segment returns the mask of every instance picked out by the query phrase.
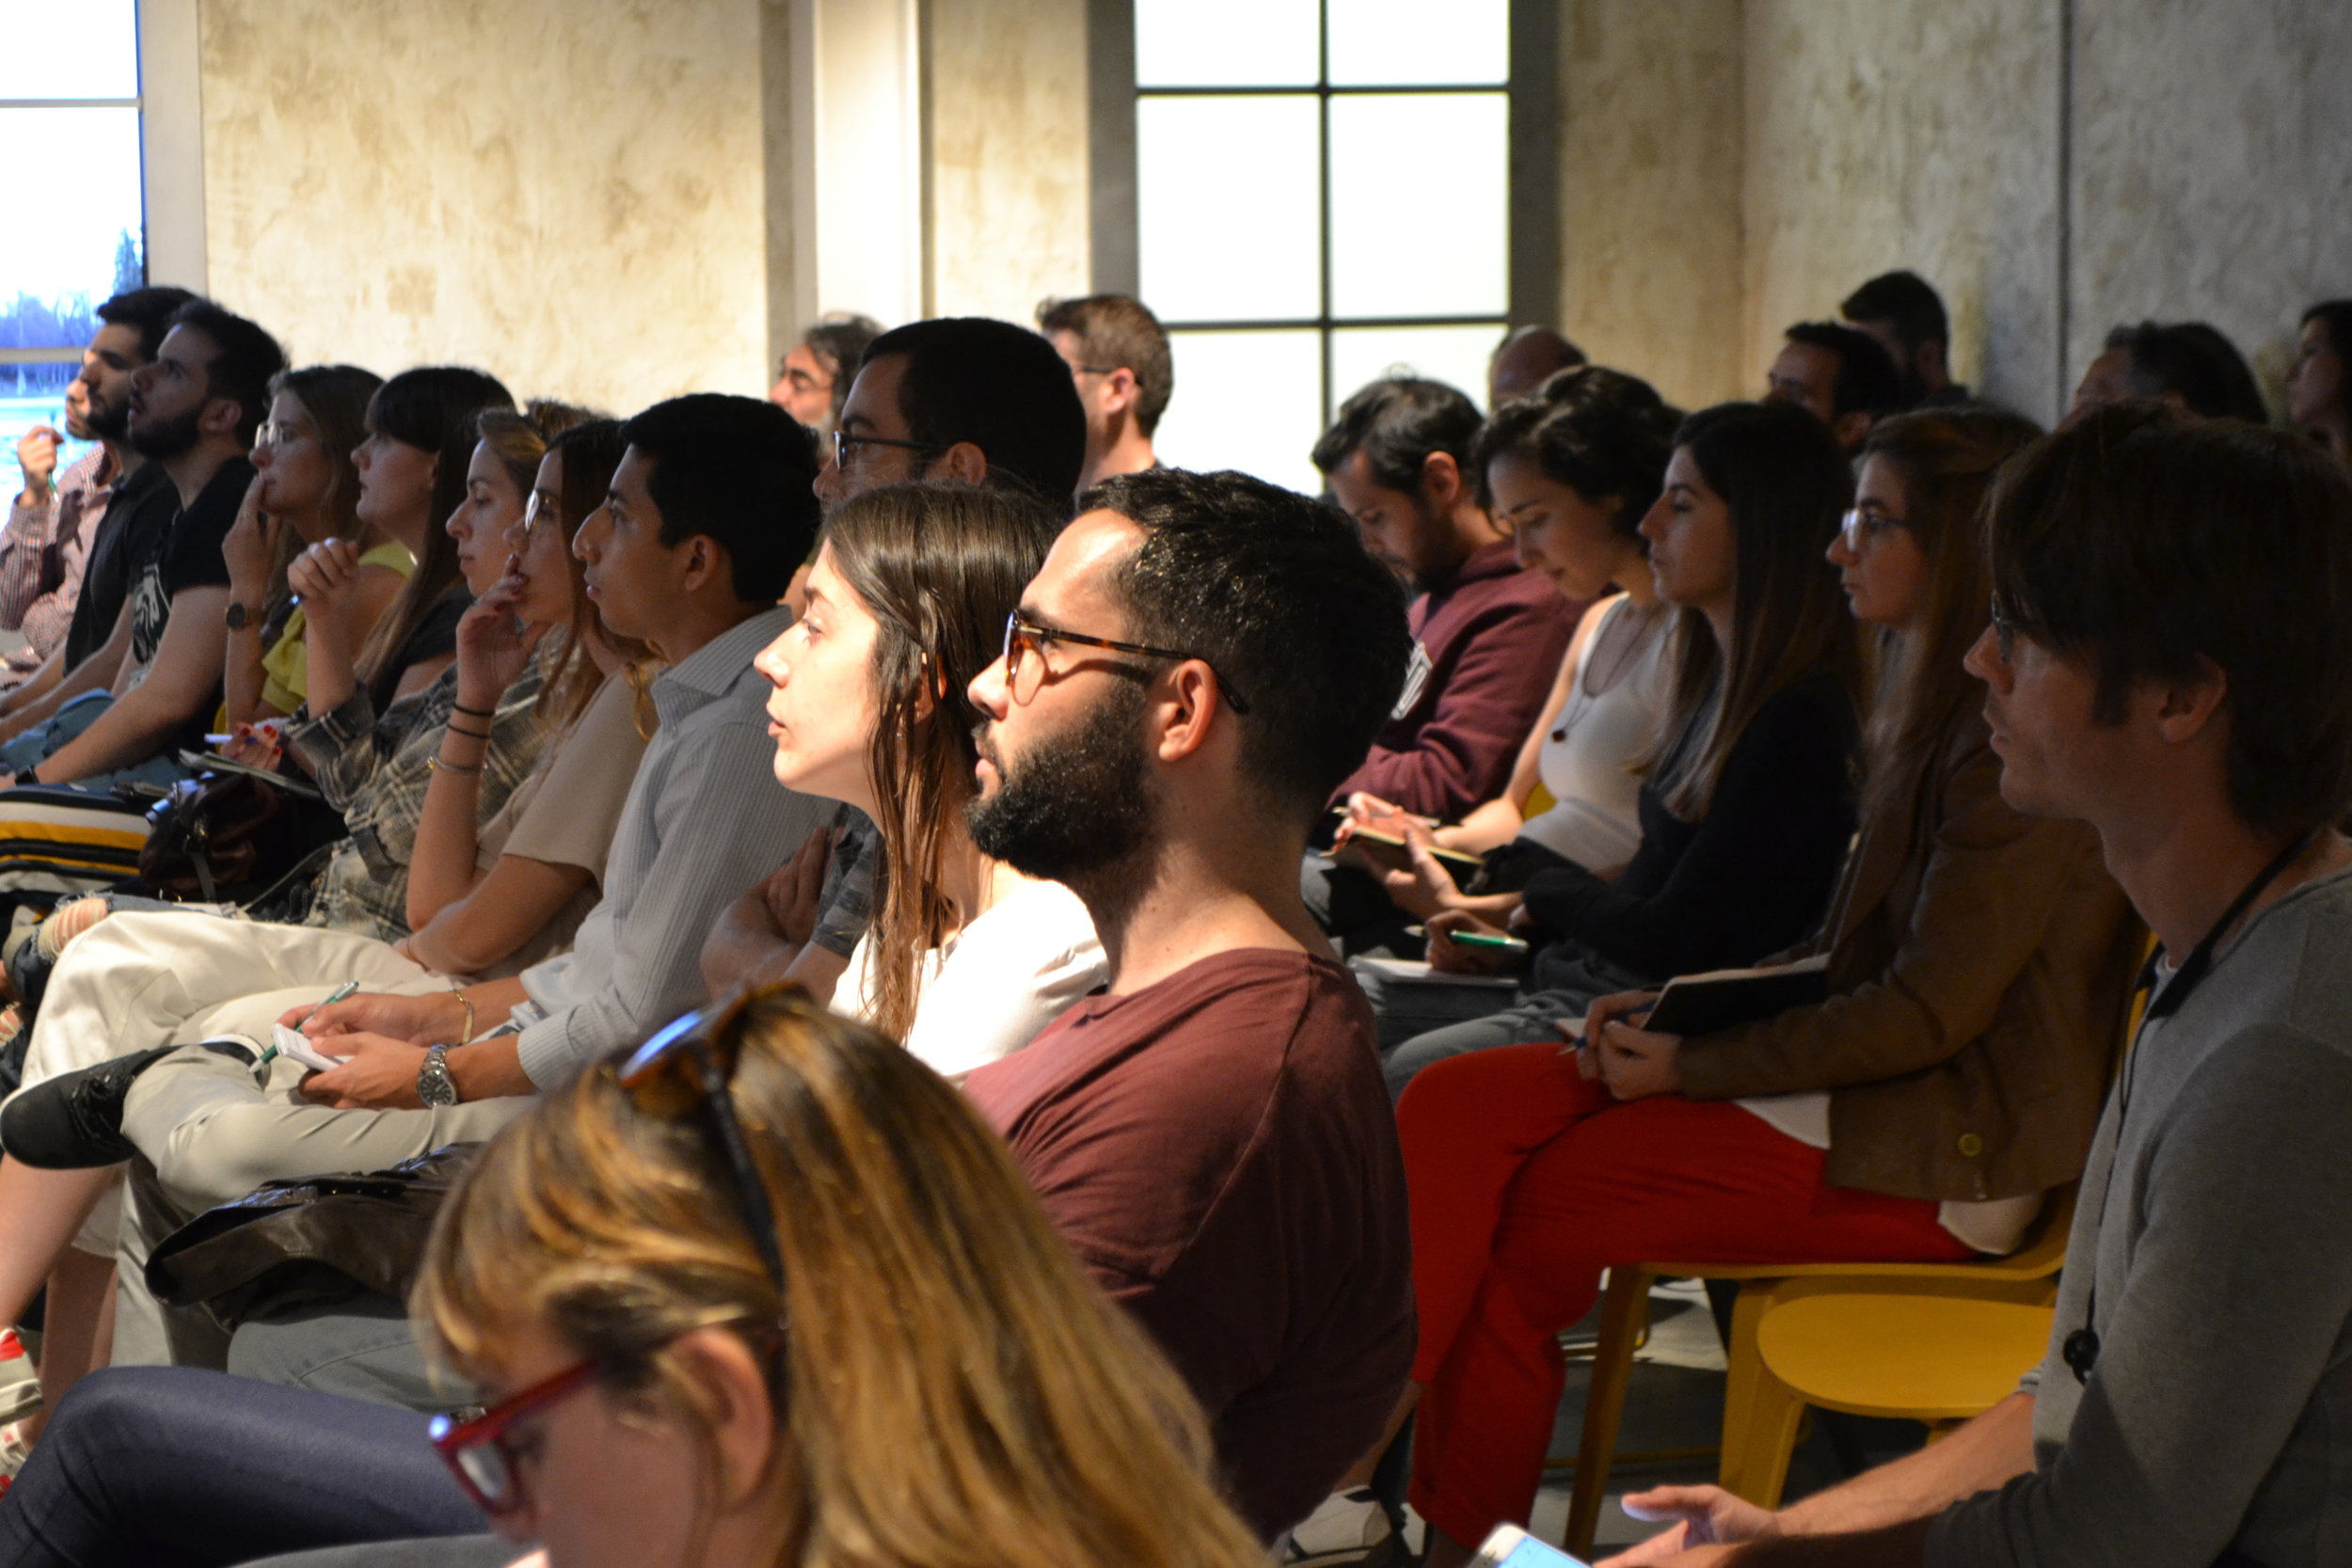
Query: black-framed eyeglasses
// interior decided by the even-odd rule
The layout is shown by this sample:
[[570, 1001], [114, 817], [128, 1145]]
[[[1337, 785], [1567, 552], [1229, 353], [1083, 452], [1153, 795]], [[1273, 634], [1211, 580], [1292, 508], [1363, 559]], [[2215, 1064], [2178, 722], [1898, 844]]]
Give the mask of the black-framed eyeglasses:
[[[1042, 651], [1045, 643], [1059, 642], [1180, 662], [1196, 659], [1209, 661], [1195, 654], [1040, 626], [1025, 622], [1017, 610], [1008, 616], [1002, 656], [1006, 665], [1008, 687], [1014, 702], [1024, 706], [1033, 700], [1043, 682], [1045, 664]], [[1236, 715], [1248, 712], [1248, 704], [1230, 681], [1209, 665], [1225, 702]]]
[[614, 1070], [615, 1081], [644, 1114], [674, 1121], [700, 1109], [718, 1144], [734, 1181], [739, 1211], [765, 1266], [780, 1292], [786, 1289], [786, 1276], [773, 1205], [751, 1151], [729, 1085], [740, 1058], [739, 1019], [751, 1004], [779, 996], [806, 996], [797, 984], [754, 988], [726, 1002], [681, 1016], [649, 1038]]
[[943, 449], [936, 443], [850, 433], [837, 429], [833, 433], [834, 455], [836, 467], [848, 468], [852, 451], [863, 446], [889, 447], [933, 454]]
[[1998, 653], [2004, 664], [2012, 662], [2015, 641], [2020, 634], [2019, 626], [2004, 610], [1996, 594], [1990, 604], [1990, 623], [1994, 634]]

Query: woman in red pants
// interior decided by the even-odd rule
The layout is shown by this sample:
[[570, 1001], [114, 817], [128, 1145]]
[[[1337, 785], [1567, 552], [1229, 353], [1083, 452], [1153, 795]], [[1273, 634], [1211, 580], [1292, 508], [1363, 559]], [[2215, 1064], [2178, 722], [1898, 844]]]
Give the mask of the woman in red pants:
[[2035, 434], [2026, 420], [1987, 409], [1912, 415], [1882, 424], [1866, 448], [1856, 506], [1830, 552], [1858, 619], [1883, 628], [1881, 689], [1866, 738], [1864, 823], [1823, 930], [1830, 999], [1715, 1035], [1680, 1039], [1614, 1021], [1649, 1000], [1647, 992], [1603, 998], [1587, 1020], [1589, 1049], [1547, 1040], [1439, 1062], [1413, 1082], [1399, 1108], [1411, 1192], [1421, 1341], [1414, 1379], [1422, 1386], [1411, 1500], [1433, 1528], [1430, 1565], [1452, 1568], [1495, 1523], [1528, 1518], [1563, 1383], [1556, 1334], [1590, 1310], [1606, 1267], [1665, 1257], [1743, 1262], [1884, 1259], [1952, 1260], [2012, 1248], [2048, 1191], [2076, 1177], [2096, 1119], [2137, 940], [2126, 907], [2082, 825], [2026, 819], [2004, 803], [1979, 689], [1960, 662], [1986, 627], [1989, 586], [1975, 525], [1996, 468]]

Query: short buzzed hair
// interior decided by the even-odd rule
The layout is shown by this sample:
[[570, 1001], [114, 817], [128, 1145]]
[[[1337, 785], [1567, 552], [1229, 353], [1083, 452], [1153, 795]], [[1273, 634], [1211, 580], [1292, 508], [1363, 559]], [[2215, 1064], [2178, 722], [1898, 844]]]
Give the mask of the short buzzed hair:
[[1173, 392], [1172, 360], [1168, 335], [1155, 315], [1136, 298], [1122, 293], [1102, 293], [1041, 302], [1038, 311], [1039, 330], [1048, 336], [1066, 331], [1077, 339], [1085, 363], [1104, 372], [1125, 368], [1135, 376], [1137, 394], [1136, 416], [1139, 428], [1147, 437], [1155, 431]]
[[1412, 644], [1404, 598], [1393, 574], [1367, 552], [1353, 527], [1332, 507], [1241, 473], [1156, 469], [1115, 477], [1084, 493], [1081, 510], [1106, 510], [1137, 524], [1147, 537], [1114, 578], [1114, 590], [1134, 639], [1203, 657], [1241, 699], [1231, 705], [1241, 725], [1241, 768], [1268, 809], [1311, 824], [1337, 787], [1360, 765], [1402, 689]]
[[941, 451], [960, 442], [971, 442], [984, 454], [990, 485], [1021, 485], [1049, 503], [1067, 510], [1083, 470], [1087, 437], [1085, 414], [1067, 365], [1052, 345], [1035, 332], [992, 318], [931, 318], [885, 331], [868, 346], [863, 364], [895, 355], [906, 360], [898, 389], [899, 411], [914, 440]]

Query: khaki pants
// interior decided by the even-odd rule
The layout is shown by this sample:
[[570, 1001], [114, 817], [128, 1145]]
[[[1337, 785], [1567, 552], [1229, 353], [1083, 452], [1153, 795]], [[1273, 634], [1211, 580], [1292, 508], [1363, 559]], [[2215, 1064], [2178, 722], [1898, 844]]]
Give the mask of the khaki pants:
[[[370, 990], [422, 995], [452, 983], [372, 938], [327, 929], [230, 920], [200, 913], [128, 913], [110, 916], [68, 946], [51, 978], [27, 1053], [25, 1085], [145, 1049], [230, 1036], [266, 1046], [273, 1023], [290, 1008], [314, 1004], [348, 979]], [[485, 1136], [528, 1103], [521, 1098], [437, 1111], [334, 1111], [309, 1104], [293, 1092], [303, 1069], [283, 1057], [273, 1064], [266, 1087], [232, 1061], [210, 1052], [189, 1051], [151, 1067], [134, 1089], [124, 1130], [155, 1164], [162, 1191], [185, 1216], [246, 1195], [263, 1180], [380, 1168], [445, 1143]], [[74, 1245], [101, 1256], [114, 1254], [121, 1224], [119, 1194], [101, 1203]]]

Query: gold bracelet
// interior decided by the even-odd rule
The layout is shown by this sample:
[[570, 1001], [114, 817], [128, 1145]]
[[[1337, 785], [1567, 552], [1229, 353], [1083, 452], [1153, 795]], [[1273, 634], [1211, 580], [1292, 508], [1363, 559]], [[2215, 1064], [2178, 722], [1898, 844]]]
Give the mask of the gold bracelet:
[[465, 1012], [465, 1022], [462, 1038], [455, 1044], [460, 1047], [469, 1044], [474, 1037], [476, 1012], [474, 1005], [462, 988], [453, 984], [452, 992], [460, 1001]]

